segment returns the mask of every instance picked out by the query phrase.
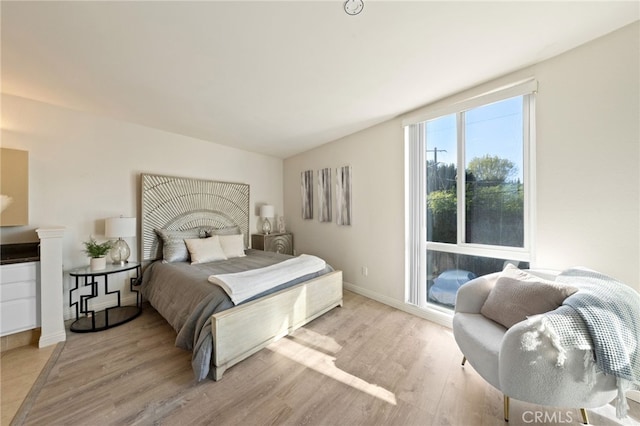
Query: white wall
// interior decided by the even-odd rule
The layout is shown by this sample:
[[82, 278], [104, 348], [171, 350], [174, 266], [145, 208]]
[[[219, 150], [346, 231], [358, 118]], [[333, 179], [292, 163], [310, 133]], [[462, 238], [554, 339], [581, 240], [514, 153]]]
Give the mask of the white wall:
[[[537, 98], [537, 189], [535, 266], [560, 269], [581, 265], [609, 274], [640, 290], [640, 175], [639, 38], [640, 24], [636, 23], [559, 56], [425, 107], [429, 108], [467, 98], [499, 86], [533, 76], [540, 82]], [[404, 253], [404, 143], [401, 117], [284, 160], [285, 215], [299, 252], [311, 252], [323, 256], [337, 268], [344, 270], [344, 279], [358, 291], [394, 305], [402, 305], [405, 296]], [[347, 165], [353, 166], [353, 226], [347, 228], [321, 222], [301, 220], [300, 171]], [[369, 275], [365, 278], [361, 273], [361, 266], [368, 266]]]
[[544, 266], [561, 267], [580, 264], [613, 275], [640, 290], [640, 24], [637, 23], [552, 60], [534, 69], [540, 83], [540, 92], [538, 98], [538, 190], [537, 263]]
[[[251, 230], [255, 232], [258, 228], [257, 206], [266, 202], [273, 204], [277, 214], [281, 214], [283, 203], [282, 180], [283, 160], [276, 158], [252, 153], [205, 141], [169, 133], [129, 123], [96, 116], [10, 95], [2, 95], [2, 147], [29, 151], [29, 226], [0, 228], [1, 243], [37, 241], [36, 228], [52, 225], [60, 225], [66, 227], [63, 243], [64, 270], [87, 265], [89, 261], [82, 252], [82, 242], [92, 234], [100, 241], [104, 240], [104, 219], [113, 216], [138, 216], [139, 173], [149, 173], [246, 183], [250, 185]], [[138, 259], [138, 239], [126, 239], [132, 248], [132, 260]]]
[[[288, 229], [293, 232], [296, 252], [321, 255], [332, 265], [342, 270], [344, 281], [362, 286], [379, 294], [399, 300], [403, 300], [404, 241], [402, 237], [404, 230], [403, 205], [404, 201], [403, 172], [404, 155], [401, 124], [399, 120], [392, 120], [309, 152], [285, 160], [284, 174], [285, 202], [285, 216]], [[319, 223], [317, 211], [317, 170], [327, 167], [332, 167], [332, 184], [335, 184], [336, 168], [345, 165], [352, 166], [352, 226], [338, 226], [335, 222], [335, 199], [333, 204], [334, 216], [332, 223]], [[314, 220], [302, 220], [301, 213], [300, 172], [314, 169]], [[361, 272], [362, 267], [368, 267], [368, 276], [364, 277]], [[335, 185], [332, 189], [335, 195]]]

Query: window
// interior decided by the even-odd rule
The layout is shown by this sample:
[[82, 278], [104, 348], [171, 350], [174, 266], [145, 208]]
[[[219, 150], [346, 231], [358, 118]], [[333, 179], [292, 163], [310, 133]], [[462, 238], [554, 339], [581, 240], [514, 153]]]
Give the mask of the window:
[[425, 307], [454, 308], [456, 289], [474, 277], [502, 270], [507, 261], [526, 268], [531, 260], [532, 245], [531, 218], [532, 193], [531, 188], [533, 111], [535, 82], [527, 82], [475, 98], [444, 111], [430, 113], [405, 125], [407, 175], [407, 240], [409, 248], [407, 298], [408, 302]]

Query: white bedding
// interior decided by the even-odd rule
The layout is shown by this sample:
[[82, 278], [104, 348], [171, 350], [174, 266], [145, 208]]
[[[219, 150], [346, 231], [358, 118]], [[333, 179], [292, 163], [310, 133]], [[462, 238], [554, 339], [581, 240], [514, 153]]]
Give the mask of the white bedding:
[[299, 256], [273, 265], [265, 267], [242, 272], [213, 275], [208, 277], [208, 281], [221, 287], [229, 296], [236, 305], [256, 295], [264, 292], [285, 283], [308, 274], [313, 274], [325, 268], [326, 264], [324, 260], [315, 256], [303, 254]]

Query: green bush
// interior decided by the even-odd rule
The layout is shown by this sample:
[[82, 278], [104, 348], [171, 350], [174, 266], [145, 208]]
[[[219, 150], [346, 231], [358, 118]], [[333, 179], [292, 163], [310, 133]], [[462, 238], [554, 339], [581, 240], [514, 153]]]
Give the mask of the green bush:
[[[523, 185], [518, 183], [487, 186], [472, 182], [467, 184], [466, 193], [466, 241], [494, 245], [519, 247], [523, 245], [524, 196]], [[427, 196], [427, 223], [430, 241], [453, 243], [457, 242], [457, 196], [454, 189], [433, 191]]]

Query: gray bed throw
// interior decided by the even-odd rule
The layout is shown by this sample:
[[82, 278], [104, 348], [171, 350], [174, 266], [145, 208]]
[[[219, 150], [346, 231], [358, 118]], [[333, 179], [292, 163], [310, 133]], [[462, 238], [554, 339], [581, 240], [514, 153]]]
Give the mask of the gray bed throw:
[[598, 272], [582, 268], [574, 268], [563, 271], [555, 280], [578, 287], [579, 291], [565, 299], [562, 305], [570, 307], [578, 314], [584, 323], [592, 342], [596, 365], [606, 374], [617, 377], [618, 396], [616, 412], [618, 418], [625, 418], [628, 407], [625, 395], [625, 391], [633, 387], [640, 389], [640, 294], [630, 287], [612, 278]]

